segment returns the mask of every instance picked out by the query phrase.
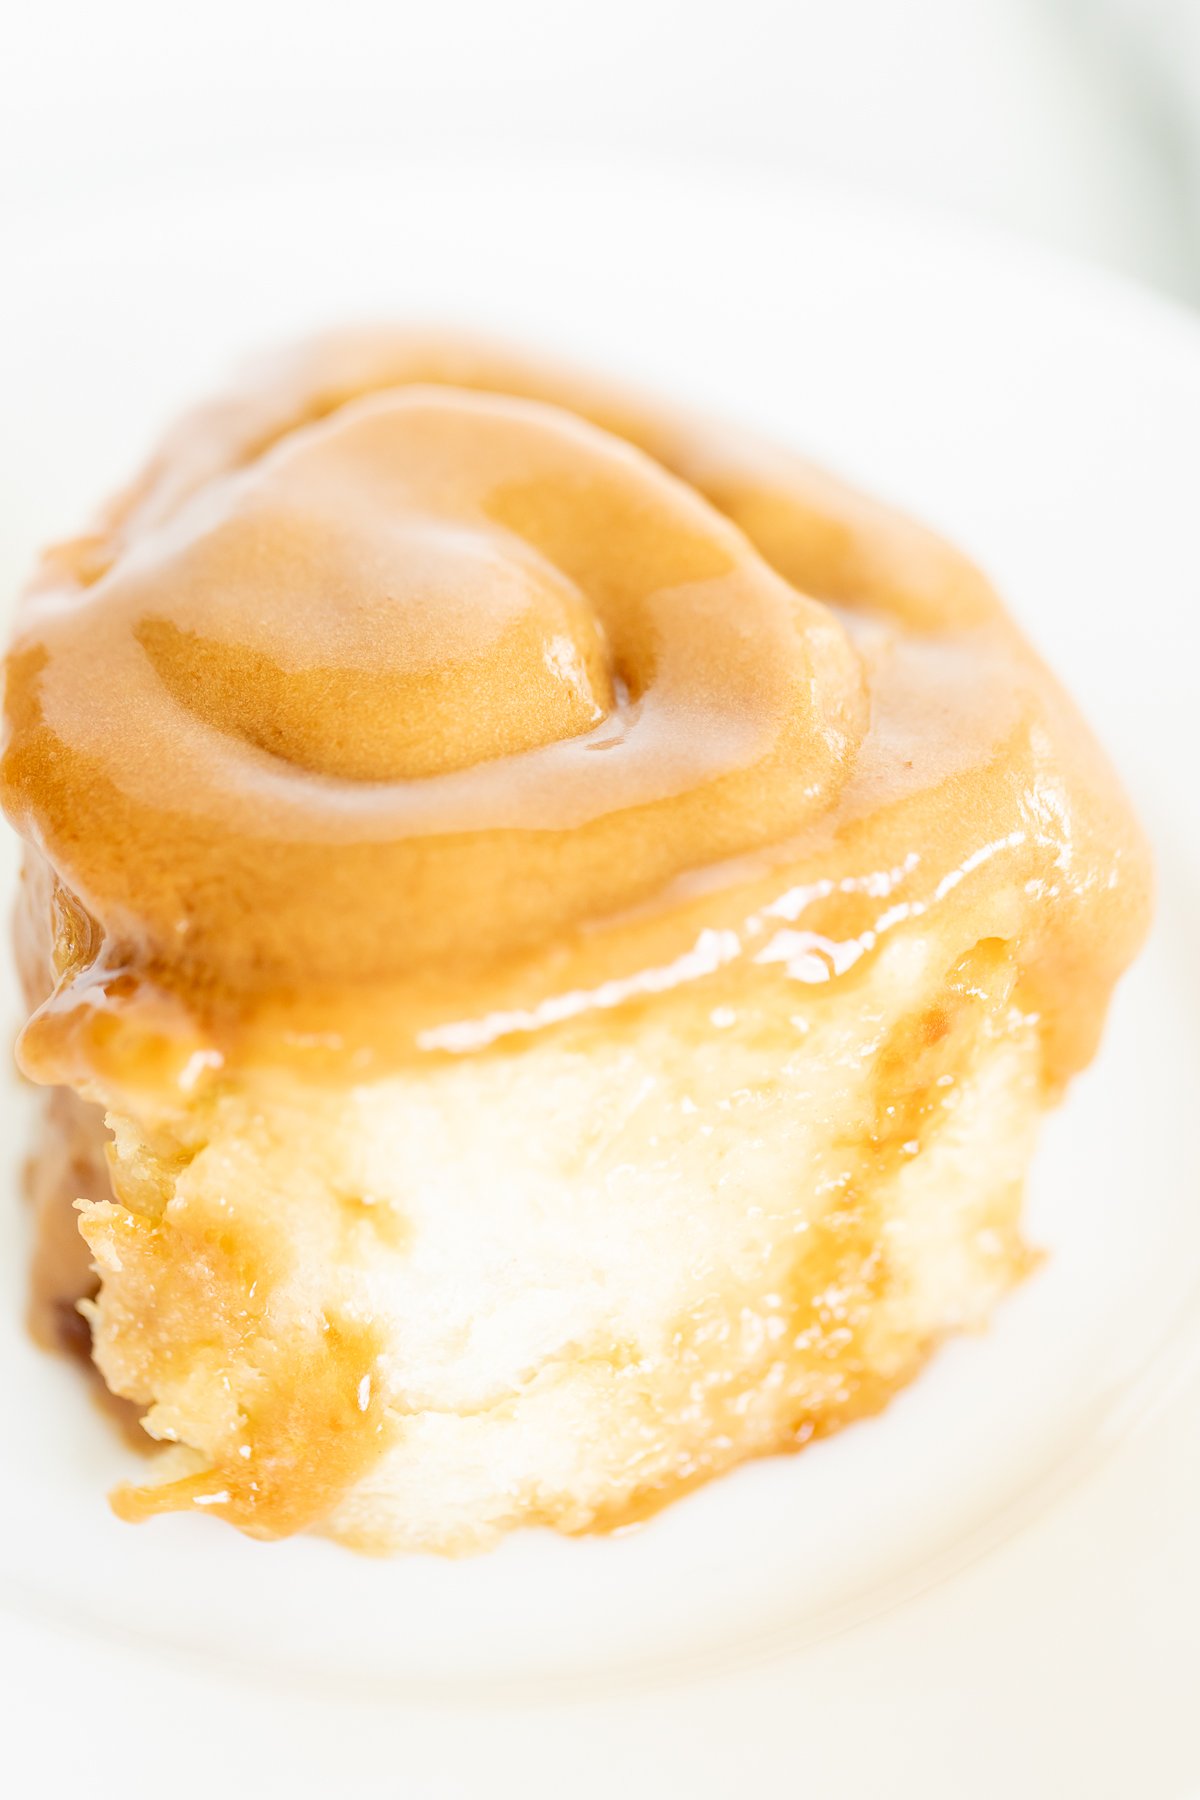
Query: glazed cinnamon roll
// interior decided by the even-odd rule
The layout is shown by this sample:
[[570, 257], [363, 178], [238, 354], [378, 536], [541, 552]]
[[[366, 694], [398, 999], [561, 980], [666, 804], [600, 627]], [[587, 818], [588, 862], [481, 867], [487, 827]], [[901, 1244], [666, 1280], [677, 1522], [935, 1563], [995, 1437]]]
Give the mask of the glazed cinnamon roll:
[[1029, 1264], [1019, 1229], [1021, 1186], [1040, 1114], [1093, 1051], [1111, 989], [1144, 933], [1149, 882], [1144, 845], [1104, 757], [978, 572], [952, 548], [801, 460], [719, 425], [488, 347], [386, 331], [335, 336], [287, 356], [185, 423], [93, 533], [50, 550], [23, 602], [7, 663], [2, 803], [27, 845], [17, 947], [30, 1013], [18, 1060], [56, 1099], [37, 1176], [47, 1234], [87, 1248], [58, 1256], [43, 1318], [89, 1334], [97, 1368], [165, 1449], [148, 1480], [113, 1497], [125, 1518], [195, 1507], [262, 1537], [316, 1529], [371, 1550], [475, 1548], [522, 1524], [578, 1531], [626, 1523], [746, 1457], [795, 1448], [881, 1406], [948, 1332], [978, 1326]]

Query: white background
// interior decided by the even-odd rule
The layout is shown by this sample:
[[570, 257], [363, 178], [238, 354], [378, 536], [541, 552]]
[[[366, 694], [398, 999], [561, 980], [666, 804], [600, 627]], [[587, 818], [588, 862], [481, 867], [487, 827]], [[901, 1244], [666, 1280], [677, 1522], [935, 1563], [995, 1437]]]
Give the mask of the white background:
[[232, 183], [268, 162], [322, 166], [355, 148], [408, 175], [447, 155], [522, 150], [555, 159], [579, 150], [626, 152], [683, 163], [829, 175], [996, 220], [1144, 276], [1180, 294], [1199, 291], [1197, 185], [1200, 106], [1200, 10], [1193, 0], [662, 0], [222, 0], [184, 8], [153, 0], [31, 0], [5, 8], [0, 93], [0, 219], [98, 208], [140, 184], [171, 186], [191, 169], [223, 170]]

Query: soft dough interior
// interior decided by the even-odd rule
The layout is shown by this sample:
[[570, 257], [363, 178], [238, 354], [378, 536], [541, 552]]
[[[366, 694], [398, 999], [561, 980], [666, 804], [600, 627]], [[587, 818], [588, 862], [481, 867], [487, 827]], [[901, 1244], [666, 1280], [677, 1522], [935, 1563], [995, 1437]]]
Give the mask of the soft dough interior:
[[1029, 1262], [1017, 1229], [1021, 1184], [1044, 1100], [1037, 1028], [1014, 1000], [1014, 962], [1002, 938], [949, 947], [940, 935], [913, 933], [892, 943], [860, 978], [821, 987], [717, 980], [625, 1010], [620, 1029], [580, 1026], [355, 1087], [307, 1086], [290, 1073], [217, 1084], [191, 1109], [109, 1112], [111, 1199], [83, 1187], [82, 1228], [99, 1277], [74, 1275], [104, 1381], [143, 1410], [150, 1435], [171, 1445], [149, 1485], [121, 1490], [114, 1503], [127, 1516], [196, 1505], [267, 1537], [314, 1527], [367, 1549], [473, 1550], [521, 1523], [577, 1531], [625, 1524], [742, 1458], [795, 1448], [880, 1406], [949, 1331], [978, 1326]]

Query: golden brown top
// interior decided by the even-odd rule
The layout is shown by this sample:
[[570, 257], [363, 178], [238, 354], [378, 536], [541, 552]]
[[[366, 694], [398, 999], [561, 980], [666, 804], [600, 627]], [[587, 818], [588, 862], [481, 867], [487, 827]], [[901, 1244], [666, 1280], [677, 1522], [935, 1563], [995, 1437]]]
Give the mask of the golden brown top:
[[974, 871], [1001, 857], [1006, 890], [1026, 895], [1022, 959], [1039, 1004], [1059, 1008], [1062, 1070], [1086, 1056], [1107, 989], [1142, 929], [1146, 883], [1142, 849], [1112, 777], [1066, 701], [1012, 628], [979, 572], [934, 536], [852, 493], [799, 458], [500, 352], [384, 331], [332, 337], [278, 363], [242, 392], [189, 418], [96, 533], [51, 550], [25, 600], [7, 665], [2, 803], [57, 876], [56, 961], [21, 1052], [39, 1079], [78, 1079], [168, 1054], [175, 1075], [232, 1058], [289, 1053], [362, 1070], [417, 1050], [458, 1051], [745, 960], [805, 982], [840, 974], [876, 947], [881, 924], [982, 887]]

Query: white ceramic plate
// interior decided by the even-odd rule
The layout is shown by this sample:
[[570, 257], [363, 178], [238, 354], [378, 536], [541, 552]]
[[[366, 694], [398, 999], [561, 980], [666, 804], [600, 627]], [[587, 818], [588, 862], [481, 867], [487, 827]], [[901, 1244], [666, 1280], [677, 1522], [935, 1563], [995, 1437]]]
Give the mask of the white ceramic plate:
[[1115, 751], [1158, 844], [1162, 893], [1153, 943], [1120, 995], [1102, 1057], [1048, 1128], [1030, 1199], [1031, 1232], [1052, 1254], [983, 1339], [953, 1345], [885, 1415], [793, 1460], [759, 1463], [697, 1493], [636, 1534], [582, 1543], [529, 1534], [478, 1560], [368, 1562], [315, 1540], [260, 1547], [195, 1516], [129, 1529], [108, 1516], [102, 1493], [131, 1461], [70, 1367], [34, 1352], [19, 1330], [26, 1244], [16, 1187], [27, 1106], [13, 1086], [0, 1100], [0, 1674], [11, 1719], [0, 1759], [42, 1758], [53, 1721], [56, 1770], [78, 1756], [91, 1792], [361, 1793], [730, 1795], [768, 1778], [817, 1794], [1176, 1796], [1200, 1773], [1189, 1722], [1200, 1661], [1200, 1558], [1190, 1530], [1200, 1492], [1200, 1133], [1200, 981], [1192, 927], [1200, 892], [1197, 486], [1200, 479], [1200, 328], [1141, 294], [1012, 245], [830, 193], [639, 169], [311, 170], [189, 189], [155, 176], [96, 216], [12, 219], [26, 278], [0, 298], [2, 573], [10, 587], [40, 537], [75, 528], [98, 497], [132, 468], [163, 416], [254, 344], [356, 315], [452, 316], [532, 339], [763, 425], [940, 525], [984, 562]]

